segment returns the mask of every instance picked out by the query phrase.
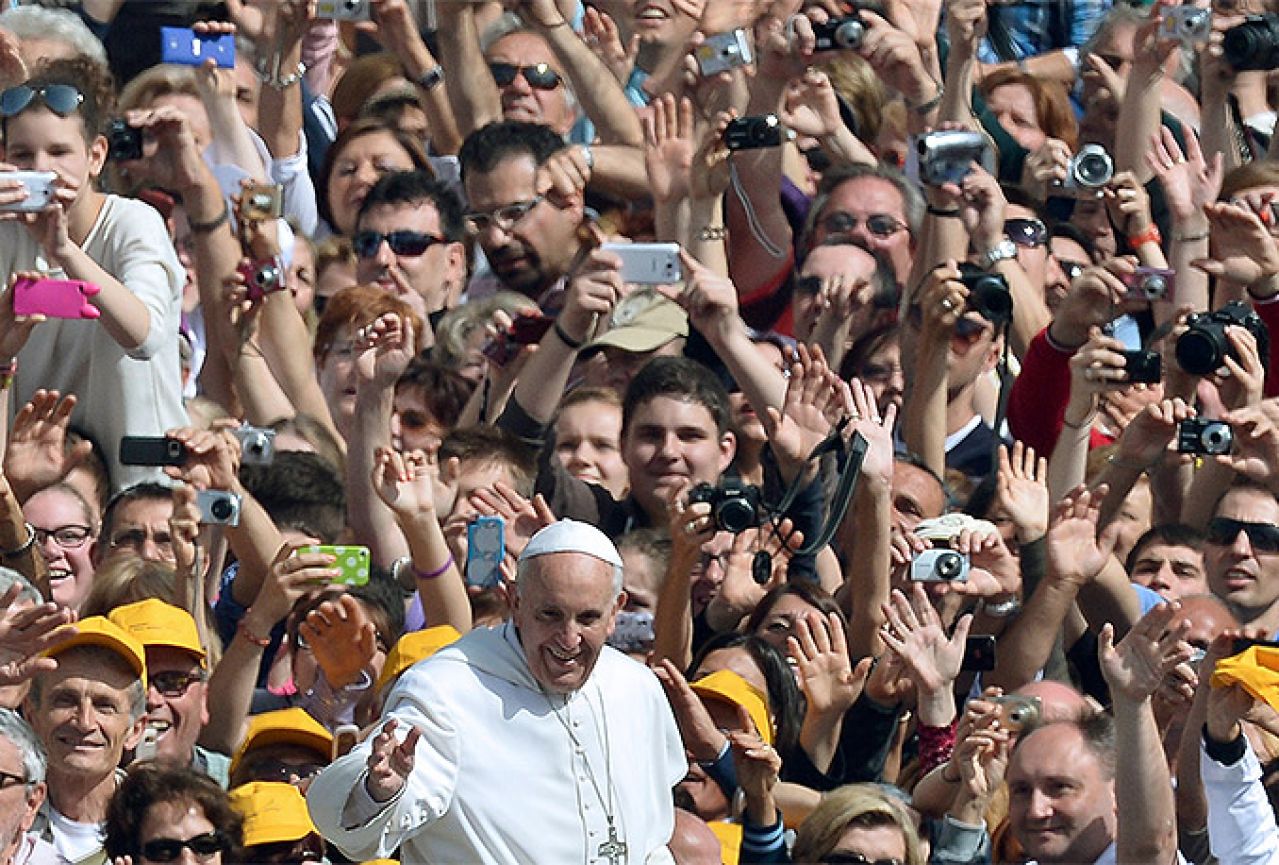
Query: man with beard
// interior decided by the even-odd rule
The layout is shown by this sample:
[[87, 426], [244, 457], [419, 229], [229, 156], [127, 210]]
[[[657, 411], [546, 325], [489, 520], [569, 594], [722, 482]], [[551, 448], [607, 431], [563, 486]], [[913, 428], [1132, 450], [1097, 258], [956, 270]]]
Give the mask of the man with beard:
[[200, 747], [195, 743], [203, 726], [208, 720], [206, 658], [194, 619], [184, 610], [154, 598], [116, 608], [107, 618], [144, 646], [148, 676], [144, 739], [135, 754], [135, 759], [160, 759], [181, 765], [188, 765], [208, 775], [225, 787], [228, 781], [229, 757]]

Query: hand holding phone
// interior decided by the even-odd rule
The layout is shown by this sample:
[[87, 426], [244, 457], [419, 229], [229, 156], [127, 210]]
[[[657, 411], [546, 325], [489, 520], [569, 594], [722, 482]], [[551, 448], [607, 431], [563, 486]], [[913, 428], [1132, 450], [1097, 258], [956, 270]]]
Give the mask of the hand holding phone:
[[189, 28], [161, 27], [161, 62], [191, 66], [203, 66], [208, 59], [214, 59], [219, 68], [231, 69], [235, 68], [235, 38], [233, 33], [217, 34], [200, 34]]
[[500, 566], [505, 556], [505, 520], [499, 516], [480, 516], [468, 525], [467, 538], [468, 546], [465, 573], [465, 581], [467, 585], [482, 588], [491, 588], [500, 584], [502, 577]]
[[368, 547], [360, 546], [330, 545], [313, 545], [299, 548], [295, 554], [309, 554], [314, 553], [332, 555], [336, 560], [333, 566], [341, 573], [333, 582], [350, 586], [361, 586], [368, 583], [370, 575], [370, 553]]
[[44, 315], [51, 318], [74, 319], [95, 319], [101, 316], [100, 310], [88, 302], [88, 298], [96, 295], [102, 290], [97, 285], [79, 280], [62, 280], [26, 277], [19, 277], [14, 284], [14, 314], [20, 316]]

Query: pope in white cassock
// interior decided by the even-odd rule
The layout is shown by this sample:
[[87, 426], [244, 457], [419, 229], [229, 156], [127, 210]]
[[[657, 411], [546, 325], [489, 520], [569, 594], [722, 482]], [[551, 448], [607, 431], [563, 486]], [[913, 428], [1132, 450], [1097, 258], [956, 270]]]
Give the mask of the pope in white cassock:
[[671, 788], [686, 775], [688, 761], [664, 691], [650, 670], [604, 644], [625, 601], [621, 558], [611, 541], [594, 526], [564, 519], [536, 533], [520, 556], [512, 620], [498, 629], [479, 629], [405, 672], [388, 697], [381, 729], [317, 776], [306, 793], [311, 814], [321, 833], [351, 859], [388, 858], [398, 847], [403, 863], [545, 862], [550, 863], [673, 863], [666, 845], [675, 826]]

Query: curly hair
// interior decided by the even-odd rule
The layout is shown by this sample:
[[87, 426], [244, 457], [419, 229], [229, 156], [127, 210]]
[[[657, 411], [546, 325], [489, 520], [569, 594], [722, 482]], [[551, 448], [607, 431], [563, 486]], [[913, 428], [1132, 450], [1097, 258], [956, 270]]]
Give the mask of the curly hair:
[[128, 776], [117, 789], [108, 806], [104, 846], [109, 859], [130, 855], [135, 862], [140, 860], [142, 843], [141, 836], [142, 826], [151, 807], [161, 803], [183, 804], [198, 808], [225, 841], [222, 862], [243, 862], [243, 819], [232, 807], [226, 792], [211, 778], [193, 769], [159, 762], [147, 762], [131, 767]]

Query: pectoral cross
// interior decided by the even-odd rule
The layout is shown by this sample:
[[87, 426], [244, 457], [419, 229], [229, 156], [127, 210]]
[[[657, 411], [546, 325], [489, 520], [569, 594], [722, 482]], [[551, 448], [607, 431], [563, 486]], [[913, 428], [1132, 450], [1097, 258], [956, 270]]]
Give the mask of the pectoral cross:
[[628, 847], [626, 842], [619, 840], [611, 818], [608, 827], [608, 840], [600, 845], [596, 855], [608, 859], [611, 865], [617, 865], [626, 858]]

